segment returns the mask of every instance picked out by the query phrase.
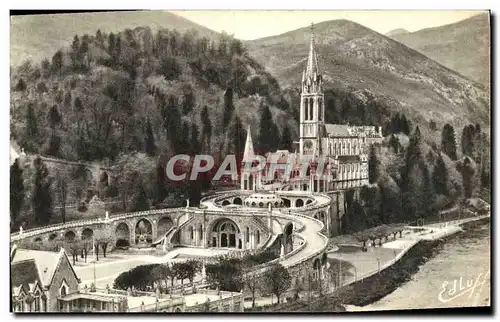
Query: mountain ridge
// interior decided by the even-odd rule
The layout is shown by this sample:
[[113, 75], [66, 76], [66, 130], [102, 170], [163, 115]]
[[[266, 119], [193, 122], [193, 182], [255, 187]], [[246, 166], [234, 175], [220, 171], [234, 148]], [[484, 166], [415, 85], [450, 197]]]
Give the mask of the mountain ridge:
[[[325, 80], [325, 88], [352, 94], [358, 97], [358, 104], [365, 105], [373, 99], [383, 103], [385, 112], [390, 113], [404, 112], [411, 114], [414, 121], [428, 123], [435, 117], [440, 124], [449, 121], [460, 127], [469, 122], [489, 123], [489, 96], [485, 90], [484, 86], [433, 60], [421, 53], [393, 39], [354, 22], [343, 19], [324, 22], [314, 25], [315, 43], [320, 68]], [[298, 88], [308, 51], [310, 38], [310, 28], [300, 28], [280, 35], [244, 42], [250, 54], [268, 69], [280, 82], [282, 88]], [[328, 108], [337, 110], [339, 104], [332, 102]], [[340, 98], [333, 95], [332, 101]]]
[[164, 11], [151, 10], [149, 11], [128, 11], [58, 14], [31, 15], [21, 16], [11, 16], [10, 25], [10, 64], [15, 67], [29, 59], [37, 63], [46, 57], [51, 57], [59, 48], [63, 47], [73, 39], [74, 35], [95, 34], [99, 29], [103, 32], [110, 33], [138, 27], [148, 26], [154, 31], [161, 29], [176, 29], [181, 32], [191, 29], [195, 30], [202, 36], [210, 38], [217, 37], [219, 33], [173, 13]]
[[453, 70], [454, 70], [467, 77], [488, 87], [491, 79], [489, 78], [490, 72], [490, 42], [489, 13], [482, 13], [461, 21], [437, 27], [423, 29], [410, 33], [393, 35], [392, 38], [401, 43], [422, 53], [432, 59]]

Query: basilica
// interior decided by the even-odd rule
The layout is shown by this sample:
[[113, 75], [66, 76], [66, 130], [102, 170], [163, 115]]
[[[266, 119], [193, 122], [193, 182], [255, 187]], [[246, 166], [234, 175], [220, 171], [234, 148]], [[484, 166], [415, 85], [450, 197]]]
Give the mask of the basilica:
[[[250, 172], [244, 168], [241, 177], [241, 190], [276, 190], [291, 191], [330, 192], [360, 187], [368, 183], [368, 156], [370, 144], [380, 144], [383, 138], [381, 127], [371, 126], [355, 126], [325, 123], [325, 110], [323, 86], [323, 78], [318, 65], [317, 55], [315, 50], [314, 33], [312, 33], [306, 67], [303, 72], [301, 86], [300, 115], [298, 151], [280, 150], [266, 154], [266, 165], [261, 172]], [[247, 136], [242, 163], [253, 162], [253, 144], [249, 128]], [[309, 165], [306, 175], [300, 175], [300, 167], [299, 160], [308, 159], [303, 157], [309, 157]], [[271, 178], [267, 174], [270, 169], [277, 170]], [[291, 175], [285, 175], [285, 163], [292, 168], [287, 170]]]

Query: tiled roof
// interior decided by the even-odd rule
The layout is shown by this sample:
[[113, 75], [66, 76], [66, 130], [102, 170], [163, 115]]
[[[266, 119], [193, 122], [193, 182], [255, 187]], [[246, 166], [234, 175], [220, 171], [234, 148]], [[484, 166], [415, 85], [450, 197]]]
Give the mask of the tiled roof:
[[15, 292], [21, 286], [26, 290], [32, 290], [36, 282], [40, 280], [38, 270], [34, 259], [28, 259], [26, 260], [18, 261], [11, 264], [11, 285], [15, 288]]
[[325, 124], [325, 129], [328, 134], [334, 136], [353, 136], [349, 133], [348, 129], [349, 127], [348, 125], [336, 124]]
[[41, 281], [44, 286], [49, 286], [52, 280], [52, 278], [59, 264], [63, 257], [67, 257], [63, 249], [58, 253], [52, 252], [31, 250], [21, 249], [17, 249], [13, 259], [12, 264], [30, 259], [33, 259], [37, 266]]

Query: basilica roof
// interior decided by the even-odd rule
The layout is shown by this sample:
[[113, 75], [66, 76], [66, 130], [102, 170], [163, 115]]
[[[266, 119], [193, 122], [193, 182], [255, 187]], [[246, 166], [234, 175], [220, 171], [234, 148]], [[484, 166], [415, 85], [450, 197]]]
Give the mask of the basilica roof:
[[350, 132], [349, 131], [349, 127], [348, 125], [336, 124], [325, 124], [325, 129], [328, 134], [328, 135], [335, 136], [352, 136]]

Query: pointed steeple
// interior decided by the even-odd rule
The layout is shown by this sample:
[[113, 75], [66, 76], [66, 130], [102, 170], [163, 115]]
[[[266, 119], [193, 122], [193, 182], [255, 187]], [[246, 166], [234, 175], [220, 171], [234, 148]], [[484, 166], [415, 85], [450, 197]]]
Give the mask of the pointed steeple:
[[317, 56], [314, 45], [315, 45], [314, 25], [312, 23], [311, 25], [311, 36], [309, 53], [305, 75], [307, 79], [310, 78], [313, 80], [315, 75], [319, 75], [319, 70], [317, 60]]
[[243, 157], [242, 161], [245, 162], [249, 157], [253, 157], [254, 155], [253, 141], [252, 141], [250, 125], [249, 124], [247, 131], [247, 136], [244, 151]]

